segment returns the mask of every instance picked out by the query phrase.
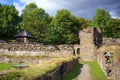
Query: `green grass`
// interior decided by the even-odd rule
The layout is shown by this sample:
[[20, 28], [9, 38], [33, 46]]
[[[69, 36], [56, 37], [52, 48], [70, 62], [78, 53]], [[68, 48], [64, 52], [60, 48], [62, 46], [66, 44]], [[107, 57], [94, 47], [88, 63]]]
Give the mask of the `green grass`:
[[97, 62], [82, 62], [89, 65], [90, 67], [90, 72], [92, 79], [93, 80], [109, 80], [105, 75], [104, 73]]
[[13, 64], [0, 63], [0, 71], [3, 70], [7, 70], [11, 69], [11, 68]]
[[81, 66], [81, 64], [77, 64], [73, 69], [64, 76], [62, 80], [78, 80], [76, 78], [78, 74], [79, 70]]
[[2, 79], [3, 80], [8, 80], [8, 78], [11, 80], [34, 80], [34, 79], [42, 77], [46, 75], [57, 68], [57, 67], [61, 66], [62, 63], [65, 63], [71, 61], [77, 57], [71, 56], [68, 57], [54, 58], [48, 61], [46, 61], [41, 64], [33, 64], [35, 65], [29, 64], [29, 67], [24, 69], [17, 69], [12, 72], [11, 72], [7, 74], [8, 75], [0, 76], [0, 80]]

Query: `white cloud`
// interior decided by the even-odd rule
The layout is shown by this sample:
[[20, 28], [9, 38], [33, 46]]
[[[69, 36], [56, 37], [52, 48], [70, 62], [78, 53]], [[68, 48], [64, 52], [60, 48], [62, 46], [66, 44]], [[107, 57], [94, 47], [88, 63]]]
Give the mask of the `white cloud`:
[[[62, 9], [63, 8], [62, 5], [59, 4], [52, 0], [20, 0], [18, 4], [18, 2], [14, 2], [14, 4], [17, 9], [20, 13], [21, 14], [22, 13], [22, 9], [24, 9], [26, 5], [30, 3], [34, 3], [40, 8], [42, 8], [51, 15], [55, 15], [55, 14], [58, 9]], [[21, 6], [20, 3], [23, 3], [24, 5], [25, 6]]]
[[[17, 9], [18, 11], [19, 9], [20, 14], [22, 13], [22, 9], [24, 9], [27, 4], [31, 3], [35, 3], [39, 8], [43, 8], [46, 12], [53, 16], [55, 15], [57, 10], [65, 8], [63, 9], [67, 9], [74, 15], [78, 17], [83, 17], [88, 19], [92, 19], [92, 15], [93, 17], [97, 8], [102, 8], [106, 10], [111, 12], [111, 11], [117, 14], [114, 15], [113, 13], [111, 15], [114, 17], [119, 17], [120, 15], [119, 16], [119, 11], [120, 1], [118, 0], [97, 0], [99, 1], [93, 0], [68, 0], [70, 1], [66, 0], [17, 0], [17, 2], [14, 2], [14, 4]], [[24, 6], [22, 5], [23, 6], [20, 5], [21, 3], [25, 5]]]
[[23, 10], [25, 6], [21, 6], [19, 3], [15, 2], [13, 4], [19, 12], [19, 16], [20, 15], [22, 14], [22, 10]]
[[115, 12], [110, 12], [110, 16], [111, 14], [112, 18], [116, 18], [120, 19], [120, 17], [116, 15], [118, 14]]

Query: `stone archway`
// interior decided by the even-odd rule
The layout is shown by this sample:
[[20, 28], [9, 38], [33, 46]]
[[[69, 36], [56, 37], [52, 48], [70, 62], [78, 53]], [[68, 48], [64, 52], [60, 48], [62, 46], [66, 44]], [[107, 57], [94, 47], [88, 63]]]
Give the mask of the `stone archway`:
[[79, 44], [75, 44], [74, 47], [74, 51], [75, 55], [80, 55], [80, 45]]
[[79, 56], [80, 54], [80, 48], [77, 48], [76, 54], [77, 53]]

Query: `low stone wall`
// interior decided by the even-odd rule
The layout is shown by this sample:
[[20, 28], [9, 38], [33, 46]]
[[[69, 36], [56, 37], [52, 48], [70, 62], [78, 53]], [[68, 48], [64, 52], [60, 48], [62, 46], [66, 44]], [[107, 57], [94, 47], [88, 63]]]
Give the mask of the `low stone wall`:
[[115, 61], [114, 58], [113, 53], [109, 51], [110, 52], [99, 52], [98, 55], [98, 62], [104, 72], [107, 77], [113, 80], [120, 80], [120, 62], [119, 61]]
[[[62, 63], [60, 66], [53, 70], [54, 70], [47, 74], [41, 77], [38, 76], [38, 77], [35, 78], [31, 80], [62, 80], [63, 77], [65, 76], [65, 74], [66, 74], [73, 69], [73, 67], [75, 67], [77, 63], [78, 64], [79, 63], [77, 58], [74, 58], [73, 60], [67, 62]], [[0, 74], [2, 77], [5, 77], [9, 72], [12, 72], [12, 71], [7, 71], [1, 74]], [[14, 78], [14, 77], [11, 77], [11, 76], [9, 77], [8, 75], [7, 77], [9, 77], [10, 80], [10, 77], [12, 78]], [[2, 80], [5, 80], [5, 79], [2, 79]], [[6, 79], [7, 79], [7, 78]]]
[[111, 52], [101, 52], [99, 53], [98, 54], [98, 62], [105, 73], [107, 77], [111, 78], [113, 66], [113, 56]]
[[44, 57], [36, 56], [24, 56], [26, 57], [22, 56], [16, 56], [4, 55], [6, 56], [0, 55], [0, 63], [7, 63], [18, 64], [22, 63], [27, 64], [32, 63], [30, 64], [35, 64], [42, 63], [51, 59], [53, 58], [51, 58], [47, 57], [49, 58], [42, 56]]
[[0, 54], [3, 53], [1, 54], [6, 54], [17, 55], [15, 54], [20, 55], [26, 54], [33, 55], [43, 55], [41, 54], [48, 55], [59, 55], [57, 56], [63, 55], [61, 56], [66, 55], [73, 55], [74, 50], [74, 46], [72, 45], [46, 45], [38, 43], [25, 43], [27, 44], [21, 43], [0, 43]]
[[116, 39], [108, 38], [103, 38], [103, 45], [120, 45], [120, 39]]
[[62, 80], [63, 76], [69, 72], [69, 70], [70, 72], [72, 68], [75, 67], [76, 64], [78, 64], [78, 59], [76, 59], [72, 60], [73, 61], [63, 63], [61, 66], [54, 70], [52, 72], [41, 78], [41, 76], [39, 79], [39, 77], [33, 80]]
[[120, 61], [118, 60], [116, 60], [116, 56], [114, 55], [119, 54], [120, 44], [120, 39], [105, 38], [103, 38], [103, 46], [99, 49], [98, 49], [97, 53], [98, 51], [97, 58], [98, 62], [104, 72], [108, 78], [112, 79], [113, 80], [120, 80]]
[[120, 62], [114, 62], [113, 65], [112, 78], [114, 80], [120, 80]]

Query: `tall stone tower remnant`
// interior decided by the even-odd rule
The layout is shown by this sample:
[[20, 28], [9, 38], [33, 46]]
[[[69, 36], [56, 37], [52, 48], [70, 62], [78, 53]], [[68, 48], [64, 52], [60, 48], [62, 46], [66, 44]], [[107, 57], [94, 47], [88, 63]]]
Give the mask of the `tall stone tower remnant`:
[[97, 59], [97, 53], [96, 52], [97, 48], [99, 48], [102, 44], [102, 37], [101, 30], [97, 28], [88, 27], [90, 28], [86, 28], [79, 32], [80, 44], [80, 56], [83, 62], [84, 61], [96, 61]]

